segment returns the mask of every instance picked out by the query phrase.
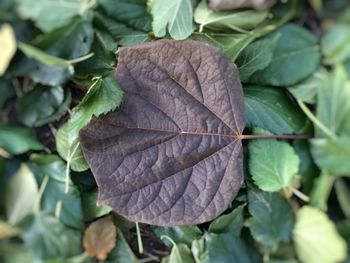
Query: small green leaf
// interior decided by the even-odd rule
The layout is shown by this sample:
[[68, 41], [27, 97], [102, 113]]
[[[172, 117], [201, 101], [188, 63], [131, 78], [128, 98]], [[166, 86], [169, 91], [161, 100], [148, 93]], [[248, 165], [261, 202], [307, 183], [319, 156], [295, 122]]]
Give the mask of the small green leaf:
[[12, 154], [21, 154], [29, 150], [43, 150], [43, 145], [33, 138], [31, 130], [27, 128], [6, 125], [4, 124], [0, 124], [0, 147], [4, 148], [8, 152]]
[[81, 195], [82, 202], [82, 206], [84, 218], [85, 221], [89, 221], [107, 214], [112, 210], [110, 206], [104, 205], [97, 205], [98, 197], [98, 191], [99, 190], [95, 189], [91, 191], [86, 191], [82, 192], [82, 197]]
[[71, 100], [71, 94], [68, 89], [65, 90], [61, 87], [54, 87], [37, 85], [30, 91], [20, 98], [18, 106], [18, 114], [20, 119], [26, 126], [31, 127], [37, 127], [56, 120], [61, 117], [68, 108], [70, 104]]
[[289, 24], [280, 28], [280, 29], [266, 37], [268, 39], [273, 39], [278, 34], [280, 34], [280, 38], [278, 39], [271, 63], [265, 69], [255, 72], [249, 80], [252, 83], [263, 85], [282, 86], [286, 86], [293, 85], [306, 78], [314, 72], [319, 65], [320, 59], [320, 55], [318, 51], [317, 38], [308, 31], [301, 27], [294, 24]]
[[43, 191], [40, 206], [41, 210], [49, 212], [56, 215], [64, 224], [79, 229], [84, 229], [82, 207], [81, 202], [80, 193], [77, 187], [69, 180], [69, 192], [65, 194], [65, 177], [66, 165], [57, 155], [32, 155], [31, 160], [30, 167], [35, 174], [38, 182], [43, 183], [45, 177], [48, 176], [48, 181]]
[[[346, 133], [350, 132], [350, 104], [348, 103], [350, 99], [350, 83], [347, 77], [347, 74], [342, 66], [337, 66], [334, 71], [330, 73], [320, 86], [318, 90], [317, 97], [317, 116], [318, 120], [334, 134]], [[316, 125], [316, 133], [317, 137], [324, 137], [326, 134], [320, 129]]]
[[18, 47], [27, 57], [35, 59], [40, 62], [48, 66], [59, 66], [65, 68], [70, 68], [72, 72], [74, 70], [73, 69], [69, 61], [61, 58], [50, 55], [39, 49], [33, 46], [20, 42], [19, 41], [18, 46]]
[[164, 37], [166, 34], [166, 29], [167, 29], [171, 37], [176, 40], [181, 40], [186, 38], [190, 36], [193, 31], [193, 8], [191, 0], [175, 0], [171, 1], [155, 0], [151, 0], [151, 12], [153, 17], [153, 21], [152, 25], [153, 31], [156, 37]]
[[292, 186], [293, 182], [295, 181], [299, 166], [299, 159], [294, 150], [288, 143], [270, 139], [268, 140], [255, 140], [249, 143], [249, 170], [256, 185], [262, 190], [270, 192], [275, 192], [280, 190], [283, 188]]
[[[107, 29], [109, 34], [113, 37], [115, 43], [124, 46], [139, 44], [146, 42], [151, 39], [148, 33], [138, 29], [135, 29], [122, 22], [119, 22], [115, 17], [111, 18], [103, 14], [96, 13], [96, 17], [101, 24]], [[96, 51], [101, 53], [101, 49]], [[149, 23], [146, 20], [145, 23]], [[113, 52], [116, 50], [115, 48]]]
[[206, 248], [208, 254], [209, 262], [232, 263], [251, 263], [262, 262], [262, 259], [260, 255], [253, 245], [242, 239], [237, 237], [235, 237], [231, 234], [218, 234], [210, 233], [205, 236]]
[[70, 141], [71, 132], [73, 124], [67, 122], [59, 129], [56, 135], [56, 147], [58, 152], [62, 158], [68, 162], [69, 168], [75, 171], [84, 171], [88, 169], [88, 165], [86, 162], [81, 150], [80, 144], [77, 137], [73, 138], [73, 141]]
[[25, 246], [24, 244], [20, 243], [21, 244], [15, 243], [1, 242], [0, 245], [0, 262], [5, 263], [20, 263], [24, 262], [37, 263], [44, 263], [39, 259], [34, 256], [32, 251]]
[[208, 230], [209, 232], [218, 234], [223, 233], [229, 233], [233, 235], [238, 237], [240, 234], [241, 230], [243, 226], [243, 214], [244, 206], [246, 205], [241, 205], [228, 214], [225, 214], [215, 219], [210, 225]]
[[321, 40], [322, 53], [324, 54], [325, 58], [324, 62], [327, 64], [334, 64], [342, 62], [349, 58], [350, 58], [350, 44], [349, 46], [350, 38], [350, 23], [340, 22], [334, 26], [329, 30], [325, 33]]
[[291, 234], [294, 221], [293, 214], [290, 206], [287, 201], [282, 196], [277, 193], [271, 193], [265, 192], [255, 189], [251, 189], [248, 193], [248, 207], [249, 211], [252, 216], [248, 221], [248, 225], [254, 238], [264, 246], [272, 251], [276, 251], [277, 248], [280, 242], [289, 242], [291, 238]]
[[326, 169], [336, 175], [350, 176], [350, 164], [349, 160], [350, 152], [350, 137], [342, 136], [334, 138], [326, 139], [312, 139], [311, 144], [311, 151], [315, 161], [320, 168]]
[[323, 263], [330, 263], [341, 262], [347, 258], [346, 243], [340, 236], [337, 231], [333, 222], [328, 218], [326, 214], [316, 208], [308, 206], [304, 206], [297, 212], [296, 219], [296, 223], [293, 232], [293, 236], [296, 248], [296, 251], [299, 258], [303, 263], [319, 263], [321, 258]]
[[304, 140], [294, 140], [293, 143], [293, 147], [300, 160], [299, 171], [301, 181], [303, 190], [304, 193], [309, 194], [311, 190], [313, 187], [313, 182], [319, 171], [311, 155], [310, 147], [310, 143], [308, 141]]
[[0, 55], [1, 58], [0, 63], [0, 76], [2, 76], [5, 72], [10, 62], [16, 51], [16, 40], [15, 35], [12, 28], [9, 24], [3, 24], [0, 29], [0, 44], [1, 42]]
[[275, 37], [271, 39], [265, 39], [257, 41], [253, 43], [248, 46], [241, 52], [236, 61], [240, 74], [240, 78], [242, 82], [246, 81], [251, 75], [257, 71], [266, 68], [270, 64], [272, 60], [273, 54], [279, 35], [275, 35]]
[[22, 237], [27, 247], [31, 249], [37, 257], [42, 259], [57, 258], [67, 258], [79, 254], [81, 250], [81, 233], [71, 229], [62, 224], [57, 218], [44, 213], [38, 213], [30, 216], [21, 222], [20, 227], [22, 231]]
[[327, 211], [328, 207], [328, 202], [329, 196], [333, 187], [334, 179], [335, 179], [333, 175], [331, 175], [328, 171], [324, 170], [323, 170], [318, 177], [314, 180], [314, 184], [310, 195], [310, 205], [314, 206], [323, 211]]
[[9, 223], [13, 225], [19, 222], [26, 216], [32, 212], [38, 195], [38, 187], [37, 183], [33, 174], [29, 169], [27, 165], [21, 164], [19, 169], [10, 179], [7, 184], [5, 198], [6, 212], [7, 218]]
[[300, 100], [306, 103], [314, 104], [316, 100], [316, 96], [319, 88], [325, 80], [327, 76], [327, 71], [323, 66], [316, 71], [308, 78], [300, 83], [299, 83], [288, 88], [288, 89], [296, 99]]
[[[191, 245], [192, 240], [197, 240], [201, 238], [203, 234], [201, 230], [196, 226], [186, 226], [166, 227], [168, 228], [160, 227], [153, 227], [152, 230], [160, 237], [164, 235], [168, 236], [169, 237], [176, 243], [183, 243], [187, 245]], [[167, 239], [163, 239], [165, 243], [170, 246], [171, 242], [170, 244]]]
[[88, 167], [82, 154], [78, 138], [79, 130], [87, 124], [88, 124], [92, 117], [101, 115], [115, 109], [121, 103], [122, 97], [122, 92], [117, 85], [114, 79], [107, 77], [103, 79], [101, 78], [96, 79], [91, 86], [81, 102], [73, 111], [73, 117], [59, 129], [56, 136], [56, 146], [59, 153], [62, 158], [69, 162], [68, 166], [77, 171], [82, 171], [87, 169]]
[[163, 257], [162, 263], [190, 263], [194, 262], [191, 252], [187, 245], [180, 243], [181, 244], [176, 244], [174, 243], [170, 254], [168, 257], [164, 258]]
[[335, 185], [335, 190], [339, 204], [343, 212], [347, 219], [350, 219], [350, 209], [349, 205], [350, 201], [350, 190], [346, 183], [347, 182], [343, 179], [340, 178], [336, 180]]
[[0, 110], [2, 110], [4, 106], [8, 99], [9, 99], [15, 95], [14, 89], [10, 83], [10, 81], [6, 81], [5, 79], [0, 78], [0, 88], [1, 92], [0, 101]]
[[232, 12], [216, 12], [208, 7], [207, 1], [203, 0], [197, 7], [195, 10], [194, 18], [196, 23], [200, 24], [199, 32], [203, 32], [203, 28], [207, 28], [213, 30], [223, 31], [228, 29], [240, 32], [247, 32], [244, 30], [252, 29], [261, 23], [265, 20], [267, 16], [267, 12], [262, 12], [247, 10], [248, 11]]
[[260, 127], [273, 133], [278, 134], [285, 134], [298, 133], [304, 127], [306, 120], [302, 112], [286, 95], [281, 89], [248, 85], [244, 87], [245, 105], [247, 120], [247, 127]]
[[78, 15], [83, 16], [95, 3], [95, 1], [87, 0], [71, 0], [68, 2], [63, 3], [55, 0], [16, 0], [16, 5], [17, 11], [19, 15], [22, 19], [31, 19], [35, 22], [36, 26], [45, 32], [49, 32], [53, 30], [69, 23], [73, 17]]
[[106, 263], [116, 263], [114, 262], [123, 263], [138, 263], [140, 262], [136, 257], [125, 239], [122, 232], [118, 229], [117, 230], [117, 241], [116, 245], [113, 250], [109, 253], [108, 258], [105, 262]]
[[108, 16], [112, 18], [117, 22], [126, 26], [134, 30], [138, 30], [146, 33], [152, 30], [152, 26], [151, 25], [152, 21], [152, 17], [150, 15], [147, 11], [146, 4], [146, 0], [120, 0], [116, 1], [112, 0], [100, 0], [99, 4]]

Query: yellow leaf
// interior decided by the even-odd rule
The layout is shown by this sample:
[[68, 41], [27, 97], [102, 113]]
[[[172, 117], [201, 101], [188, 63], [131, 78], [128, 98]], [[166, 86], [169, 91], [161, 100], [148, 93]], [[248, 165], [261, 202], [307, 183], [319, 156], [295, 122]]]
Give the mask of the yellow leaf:
[[89, 225], [85, 232], [83, 241], [83, 245], [85, 250], [90, 257], [95, 257], [99, 260], [106, 260], [108, 253], [112, 250], [116, 243], [116, 228], [113, 222], [112, 216], [110, 215], [97, 220]]
[[9, 24], [4, 24], [0, 29], [0, 76], [3, 75], [7, 68], [12, 58], [16, 51], [16, 42], [15, 35], [12, 28]]

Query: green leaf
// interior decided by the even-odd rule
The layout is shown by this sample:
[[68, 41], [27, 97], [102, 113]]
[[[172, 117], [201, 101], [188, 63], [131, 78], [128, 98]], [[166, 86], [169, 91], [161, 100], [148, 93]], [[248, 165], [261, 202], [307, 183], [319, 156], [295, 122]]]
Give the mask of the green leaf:
[[38, 187], [37, 183], [33, 174], [25, 164], [21, 164], [20, 168], [18, 170], [10, 179], [7, 184], [5, 197], [6, 213], [8, 222], [13, 225], [19, 222], [26, 216], [32, 212], [38, 195]]
[[279, 35], [275, 35], [274, 39], [265, 39], [257, 41], [251, 44], [244, 49], [239, 55], [236, 61], [239, 70], [240, 76], [241, 81], [244, 82], [249, 79], [250, 76], [257, 71], [266, 68], [270, 64], [272, 60], [273, 54]]
[[251, 263], [262, 262], [262, 258], [256, 250], [253, 245], [242, 239], [235, 237], [231, 234], [217, 234], [211, 233], [205, 236], [206, 248], [208, 254], [209, 262], [232, 263]]
[[69, 106], [71, 101], [71, 94], [68, 89], [65, 90], [61, 87], [54, 87], [37, 85], [30, 91], [20, 98], [18, 106], [18, 114], [20, 119], [26, 126], [33, 127], [37, 127], [57, 120], [65, 113]]
[[232, 30], [240, 32], [247, 32], [244, 30], [252, 29], [257, 26], [265, 20], [267, 16], [267, 12], [249, 11], [251, 10], [246, 11], [234, 12], [215, 12], [207, 6], [207, 1], [203, 0], [197, 7], [195, 10], [194, 18], [196, 23], [200, 24], [199, 32], [202, 32], [204, 28], [221, 31], [226, 30]]
[[319, 88], [325, 80], [327, 76], [327, 70], [323, 67], [321, 67], [310, 76], [310, 77], [303, 81], [299, 83], [288, 88], [288, 89], [296, 99], [300, 100], [306, 103], [314, 104], [316, 100], [316, 96]]
[[185, 39], [190, 36], [194, 29], [192, 19], [193, 21], [193, 8], [191, 0], [175, 0], [171, 1], [155, 0], [151, 0], [151, 12], [153, 17], [153, 21], [152, 25], [153, 31], [156, 37], [165, 37], [167, 29], [172, 38], [176, 40], [180, 40]]
[[[186, 226], [166, 227], [168, 228], [162, 227], [153, 227], [152, 229], [159, 237], [164, 236], [164, 235], [169, 237], [176, 243], [183, 243], [187, 245], [191, 245], [191, 241], [199, 239], [201, 238], [203, 234], [201, 230], [196, 226], [194, 225], [189, 225], [191, 226]], [[164, 240], [165, 243], [170, 246], [171, 245], [166, 238]]]
[[331, 175], [328, 171], [324, 170], [323, 170], [317, 178], [315, 179], [313, 187], [310, 196], [310, 205], [314, 206], [323, 211], [327, 211], [328, 207], [328, 201], [331, 191], [333, 187], [334, 179], [335, 179], [333, 175]]
[[[59, 154], [63, 159], [67, 161], [68, 168], [76, 171], [84, 171], [88, 169], [88, 165], [83, 155], [77, 135], [73, 138], [73, 134], [71, 133], [73, 125], [68, 122], [61, 126], [57, 133], [55, 138], [56, 142], [56, 147]], [[74, 139], [71, 142], [70, 137]]]
[[39, 259], [35, 258], [31, 250], [26, 247], [25, 245], [21, 244], [9, 243], [1, 242], [0, 245], [0, 262], [5, 263], [20, 263], [24, 262], [37, 263], [41, 263], [43, 262]]
[[249, 211], [252, 216], [248, 221], [248, 225], [255, 240], [261, 243], [265, 247], [272, 251], [276, 251], [280, 242], [290, 242], [294, 220], [292, 210], [287, 201], [280, 194], [264, 192], [256, 189], [251, 189], [248, 193], [248, 207]]
[[[32, 52], [36, 56], [31, 59], [24, 57], [14, 61], [14, 75], [19, 76], [30, 76], [34, 82], [40, 83], [44, 85], [57, 86], [61, 85], [71, 77], [74, 72], [73, 63], [80, 62], [79, 64], [74, 64], [80, 66], [81, 61], [85, 60], [89, 61], [93, 59], [87, 59], [93, 54], [89, 54], [94, 36], [94, 31], [90, 21], [83, 20], [75, 18], [66, 26], [53, 31], [47, 34], [39, 35], [31, 42], [36, 48], [34, 51], [30, 49], [30, 57], [32, 57]], [[60, 65], [60, 63], [51, 66], [47, 66], [47, 62], [52, 63], [51, 59], [52, 55], [55, 59], [59, 58], [59, 61], [64, 60], [64, 66]], [[48, 60], [44, 58], [48, 55], [51, 56]], [[69, 64], [68, 68], [65, 64]]]
[[95, 3], [95, 1], [87, 0], [72, 0], [68, 2], [63, 3], [55, 0], [16, 0], [16, 5], [17, 11], [19, 15], [22, 19], [29, 19], [33, 20], [38, 28], [45, 32], [49, 32], [53, 30], [69, 23], [73, 17], [78, 15], [83, 16]]
[[347, 182], [343, 179], [340, 178], [336, 180], [335, 185], [335, 190], [339, 204], [344, 214], [347, 219], [350, 219], [350, 208], [348, 204], [350, 203], [350, 190], [346, 183]]
[[342, 23], [340, 22], [334, 26], [329, 30], [325, 33], [321, 40], [322, 53], [323, 53], [325, 57], [324, 62], [327, 64], [334, 64], [345, 61], [346, 59], [350, 58], [350, 23]]
[[108, 75], [113, 69], [115, 65], [116, 57], [115, 53], [117, 49], [118, 43], [106, 30], [101, 31], [97, 30], [95, 32], [95, 37], [91, 47], [91, 52], [95, 53], [93, 57], [76, 65], [75, 66], [75, 75], [79, 80], [84, 81], [90, 81], [92, 75]]
[[5, 72], [10, 62], [16, 51], [16, 40], [15, 35], [12, 28], [9, 24], [3, 24], [0, 29], [0, 41], [1, 45], [0, 56], [1, 57], [0, 64], [0, 76], [2, 76]]
[[116, 21], [126, 26], [131, 29], [140, 31], [148, 33], [152, 28], [151, 24], [153, 19], [147, 11], [146, 4], [146, 0], [120, 0], [116, 1], [112, 0], [100, 0], [99, 4], [107, 15], [112, 18]]
[[191, 245], [191, 251], [193, 256], [195, 260], [195, 262], [208, 263], [210, 262], [208, 255], [208, 252], [205, 247], [205, 239], [204, 237], [199, 240], [193, 240], [192, 244]]
[[347, 254], [345, 241], [340, 236], [337, 231], [333, 222], [328, 218], [326, 214], [316, 208], [308, 206], [304, 206], [297, 212], [296, 219], [296, 223], [293, 232], [293, 236], [297, 254], [301, 262], [310, 263], [319, 263], [321, 258], [323, 263], [331, 263], [340, 262], [346, 259]]
[[[107, 29], [109, 33], [115, 40], [120, 45], [125, 46], [139, 44], [149, 41], [150, 39], [148, 32], [140, 31], [142, 30], [132, 28], [122, 22], [119, 22], [115, 17], [111, 18], [103, 14], [96, 13], [95, 16], [102, 25]], [[147, 23], [146, 20], [145, 23]]]
[[21, 127], [11, 126], [4, 124], [0, 124], [0, 147], [4, 148], [8, 152], [12, 154], [21, 154], [29, 150], [43, 150], [43, 145], [33, 138], [32, 134], [30, 129]]
[[27, 57], [35, 59], [40, 62], [48, 66], [61, 66], [59, 67], [70, 69], [73, 73], [73, 69], [69, 61], [61, 58], [50, 55], [33, 46], [20, 42], [19, 41], [18, 46], [18, 47]]
[[262, 190], [270, 192], [275, 192], [292, 185], [296, 178], [298, 171], [300, 161], [293, 148], [288, 143], [275, 140], [266, 139], [268, 140], [254, 140], [249, 143], [249, 170], [256, 185]]
[[91, 45], [94, 38], [94, 30], [90, 19], [83, 19], [75, 18], [72, 22], [65, 26], [49, 33], [40, 35], [36, 37], [32, 43], [34, 46], [42, 50], [51, 55], [62, 58], [67, 60], [71, 63], [83, 56], [87, 55], [90, 51]]
[[37, 257], [42, 259], [59, 258], [67, 258], [79, 254], [81, 250], [81, 233], [71, 229], [62, 224], [57, 218], [44, 213], [38, 213], [30, 216], [21, 222], [20, 227], [22, 231], [22, 237], [27, 247], [31, 249]]
[[65, 177], [66, 165], [57, 155], [33, 155], [31, 158], [30, 168], [33, 170], [38, 181], [41, 185], [47, 176], [48, 180], [43, 192], [41, 199], [41, 210], [55, 214], [64, 224], [79, 229], [84, 229], [83, 218], [83, 214], [79, 189], [69, 180], [69, 191], [65, 194]]
[[320, 55], [318, 51], [317, 38], [308, 31], [301, 27], [293, 24], [289, 24], [280, 28], [280, 29], [266, 37], [266, 39], [273, 39], [278, 34], [280, 34], [280, 38], [278, 39], [271, 63], [265, 69], [255, 72], [249, 81], [256, 84], [278, 86], [286, 86], [293, 85], [306, 78], [314, 72], [319, 65], [320, 59]]
[[[340, 134], [344, 133], [349, 134], [350, 130], [350, 104], [348, 103], [350, 99], [350, 83], [347, 77], [347, 74], [342, 66], [337, 66], [334, 71], [330, 73], [327, 77], [322, 83], [318, 90], [317, 97], [317, 115], [318, 120], [334, 134]], [[317, 137], [323, 137], [326, 135], [323, 130], [316, 126], [315, 128]]]
[[210, 225], [208, 230], [210, 233], [214, 233], [218, 234], [223, 233], [229, 233], [233, 235], [238, 237], [240, 234], [241, 230], [243, 226], [243, 214], [244, 206], [246, 205], [241, 205], [228, 214], [225, 214], [215, 219]]
[[114, 262], [123, 263], [138, 263], [140, 262], [136, 257], [125, 239], [122, 232], [118, 229], [117, 230], [117, 243], [113, 250], [109, 253], [108, 258], [105, 262], [106, 263], [116, 263]]
[[349, 160], [350, 152], [350, 137], [341, 136], [336, 138], [324, 139], [323, 138], [317, 139], [312, 139], [311, 144], [311, 151], [315, 161], [320, 168], [326, 169], [336, 175], [343, 175], [350, 176], [350, 164]]
[[299, 171], [301, 178], [303, 192], [307, 194], [310, 193], [311, 190], [313, 186], [313, 182], [319, 171], [311, 155], [310, 148], [310, 144], [308, 141], [304, 140], [295, 140], [294, 139], [293, 144], [294, 149], [300, 160]]
[[82, 206], [84, 218], [85, 221], [90, 221], [98, 217], [100, 217], [107, 214], [112, 210], [110, 206], [104, 205], [97, 205], [98, 197], [98, 191], [99, 190], [95, 189], [91, 191], [86, 191], [82, 192], [82, 197], [81, 195], [82, 202]]
[[249, 85], [244, 87], [245, 105], [247, 120], [247, 127], [260, 127], [273, 133], [280, 134], [288, 134], [300, 132], [300, 131], [304, 126], [306, 121], [304, 116], [300, 109], [289, 99], [283, 91], [275, 88], [274, 88]]
[[77, 107], [73, 111], [73, 117], [59, 129], [56, 136], [56, 144], [57, 150], [62, 158], [69, 162], [69, 165], [73, 170], [80, 171], [86, 170], [88, 167], [83, 157], [78, 140], [78, 134], [80, 129], [90, 122], [92, 116], [98, 116], [115, 109], [121, 103], [122, 97], [122, 92], [117, 85], [115, 80], [110, 77], [103, 78], [97, 78], [91, 86], [83, 99]]
[[162, 263], [190, 263], [194, 262], [194, 261], [192, 257], [190, 249], [184, 244], [176, 244], [174, 243], [170, 254], [168, 257], [164, 258], [163, 257]]
[[3, 109], [4, 106], [8, 99], [9, 99], [15, 95], [14, 89], [13, 88], [9, 81], [3, 80], [5, 79], [0, 78], [0, 88], [1, 92], [0, 101], [0, 110]]

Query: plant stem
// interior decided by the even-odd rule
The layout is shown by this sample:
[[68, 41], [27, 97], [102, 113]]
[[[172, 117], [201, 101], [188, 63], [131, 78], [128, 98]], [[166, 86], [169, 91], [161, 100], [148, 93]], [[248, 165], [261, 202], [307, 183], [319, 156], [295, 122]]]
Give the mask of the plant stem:
[[254, 135], [241, 135], [240, 134], [239, 139], [245, 140], [243, 139], [307, 139], [311, 138], [311, 136], [306, 134], [299, 134], [275, 135], [256, 135], [252, 134]]
[[46, 175], [43, 180], [40, 186], [38, 194], [36, 199], [35, 204], [33, 208], [33, 212], [36, 213], [38, 213], [40, 210], [40, 205], [43, 193], [44, 193], [46, 187], [49, 180], [49, 176], [47, 175]]
[[306, 115], [315, 125], [316, 126], [321, 130], [328, 136], [332, 138], [335, 138], [335, 134], [330, 130], [319, 120], [317, 118], [309, 109], [301, 100], [297, 100], [297, 102], [300, 107]]
[[95, 55], [93, 54], [95, 53], [90, 53], [88, 54], [83, 56], [75, 59], [69, 60], [70, 65], [71, 64], [75, 64], [81, 62], [90, 58]]
[[310, 195], [310, 200], [311, 205], [315, 206], [322, 210], [322, 211], [326, 211], [327, 209], [327, 202], [329, 198], [330, 193], [333, 187], [334, 179], [335, 181], [334, 176], [333, 176], [327, 171], [322, 171], [320, 176], [315, 181], [313, 189]]
[[310, 201], [310, 198], [306, 195], [297, 189], [292, 187], [289, 187], [289, 188], [295, 196], [299, 198], [301, 200], [306, 203]]
[[61, 214], [62, 206], [62, 201], [60, 200], [56, 202], [55, 213], [55, 217], [59, 219]]
[[138, 244], [138, 250], [139, 254], [143, 254], [143, 245], [141, 235], [139, 226], [138, 222], [134, 223], [136, 224], [137, 240]]

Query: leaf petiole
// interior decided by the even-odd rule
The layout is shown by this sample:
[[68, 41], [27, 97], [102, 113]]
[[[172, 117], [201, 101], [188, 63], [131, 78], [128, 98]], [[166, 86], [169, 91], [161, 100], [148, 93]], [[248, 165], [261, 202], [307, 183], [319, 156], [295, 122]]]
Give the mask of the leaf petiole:
[[253, 135], [239, 135], [238, 138], [242, 140], [249, 139], [310, 139], [311, 137], [310, 135], [304, 134], [294, 134], [270, 135], [257, 135], [251, 134]]

